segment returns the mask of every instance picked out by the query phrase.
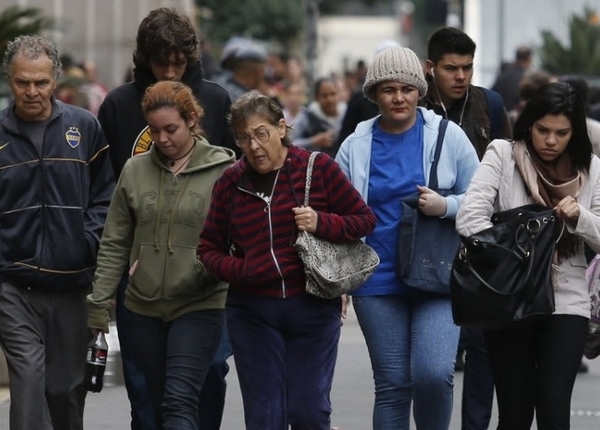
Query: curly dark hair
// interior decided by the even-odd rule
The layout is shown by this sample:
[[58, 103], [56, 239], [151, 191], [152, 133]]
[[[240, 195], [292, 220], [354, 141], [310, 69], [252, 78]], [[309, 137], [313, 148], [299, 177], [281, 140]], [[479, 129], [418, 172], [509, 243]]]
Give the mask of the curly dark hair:
[[27, 58], [32, 59], [36, 59], [45, 54], [53, 63], [53, 70], [54, 78], [58, 79], [62, 66], [61, 61], [56, 46], [50, 41], [44, 37], [36, 35], [22, 35], [7, 43], [3, 64], [7, 78], [12, 74], [12, 65], [14, 58], [18, 55], [22, 55]]
[[190, 19], [184, 13], [172, 8], [163, 7], [152, 10], [140, 23], [136, 39], [136, 48], [134, 52], [134, 65], [149, 67], [151, 60], [161, 63], [167, 63], [170, 53], [183, 53], [187, 60], [187, 68], [195, 65], [200, 59], [199, 47], [200, 43], [195, 29]]

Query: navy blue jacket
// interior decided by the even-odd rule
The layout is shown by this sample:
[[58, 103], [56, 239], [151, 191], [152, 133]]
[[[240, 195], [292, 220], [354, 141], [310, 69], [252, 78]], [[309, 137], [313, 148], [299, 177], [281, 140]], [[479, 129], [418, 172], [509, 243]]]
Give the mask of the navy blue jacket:
[[89, 111], [53, 100], [52, 113], [46, 129], [41, 156], [27, 136], [20, 132], [14, 110], [14, 102], [0, 112], [0, 215], [0, 278], [18, 286], [35, 288], [54, 292], [86, 287], [92, 283], [97, 251], [114, 185], [114, 177], [108, 155], [108, 147], [99, 123]]

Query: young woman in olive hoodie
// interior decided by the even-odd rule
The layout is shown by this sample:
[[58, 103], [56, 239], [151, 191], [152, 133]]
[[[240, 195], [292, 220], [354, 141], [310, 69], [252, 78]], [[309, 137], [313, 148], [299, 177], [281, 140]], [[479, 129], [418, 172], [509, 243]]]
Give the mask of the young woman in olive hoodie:
[[154, 143], [148, 152], [129, 159], [125, 165], [114, 194], [101, 243], [93, 292], [88, 299], [90, 307], [88, 325], [92, 329], [107, 331], [108, 313], [124, 269], [130, 265], [130, 276], [125, 298], [125, 304], [134, 333], [133, 347], [147, 381], [159, 429], [197, 429], [199, 400], [201, 387], [219, 342], [224, 322], [224, 309], [227, 285], [210, 276], [195, 256], [199, 232], [203, 227], [214, 182], [236, 159], [232, 150], [211, 145], [199, 135], [199, 125], [203, 112], [189, 88], [180, 82], [162, 81], [147, 89], [142, 106]]

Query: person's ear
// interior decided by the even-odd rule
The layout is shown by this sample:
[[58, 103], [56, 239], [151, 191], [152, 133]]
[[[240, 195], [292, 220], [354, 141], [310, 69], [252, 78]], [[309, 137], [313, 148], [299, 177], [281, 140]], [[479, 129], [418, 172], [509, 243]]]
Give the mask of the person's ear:
[[191, 112], [189, 116], [188, 122], [188, 126], [191, 130], [192, 129], [195, 127], [197, 119], [197, 116], [195, 112]]
[[426, 73], [430, 74], [431, 76], [435, 78], [434, 71], [434, 63], [430, 60], [426, 60], [425, 65], [426, 66], [425, 69]]
[[278, 126], [280, 139], [281, 138], [282, 139], [286, 136], [287, 130], [287, 126], [284, 118], [280, 119]]

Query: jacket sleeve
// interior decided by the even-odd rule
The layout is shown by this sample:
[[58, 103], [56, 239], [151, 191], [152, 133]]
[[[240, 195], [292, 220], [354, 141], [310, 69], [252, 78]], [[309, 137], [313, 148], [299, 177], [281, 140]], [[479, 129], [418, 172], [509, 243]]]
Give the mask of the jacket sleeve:
[[90, 179], [88, 202], [84, 212], [84, 226], [88, 242], [95, 256], [97, 252], [107, 214], [108, 209], [114, 189], [114, 174], [110, 163], [108, 147], [99, 123], [96, 120], [95, 151], [88, 162]]
[[376, 218], [372, 211], [337, 163], [327, 155], [321, 154], [316, 159], [313, 173], [320, 172], [329, 204], [328, 211], [318, 210], [318, 219], [316, 235], [333, 242], [347, 242], [361, 238], [369, 234], [374, 230], [376, 223]]
[[97, 262], [97, 267], [95, 272], [93, 292], [88, 296], [88, 326], [92, 328], [104, 329], [108, 328], [109, 310], [116, 295], [116, 291], [124, 271], [128, 265], [133, 241], [134, 227], [134, 217], [127, 204], [124, 182], [127, 180], [127, 165], [120, 178], [110, 205], [103, 236], [100, 245]]
[[474, 175], [468, 188], [456, 217], [456, 229], [461, 236], [468, 236], [486, 229], [492, 226], [491, 218], [494, 211], [494, 204], [497, 197], [502, 175], [509, 172], [503, 172], [502, 152], [503, 152], [502, 144], [509, 145], [509, 142], [503, 141], [493, 141], [489, 146], [479, 166]]
[[336, 154], [335, 159], [341, 169], [347, 177], [351, 180], [351, 175], [349, 163], [349, 144], [346, 142], [350, 141], [348, 136], [341, 144]]
[[[441, 157], [445, 157], [445, 160], [440, 160], [440, 167], [445, 166], [445, 170], [454, 172], [454, 182], [452, 187], [453, 193], [445, 197], [447, 208], [444, 218], [455, 218], [465, 193], [475, 172], [479, 165], [479, 160], [476, 151], [467, 136], [461, 128], [453, 122], [449, 122], [444, 141], [444, 148], [452, 150], [449, 152], [442, 150]], [[444, 165], [449, 161], [453, 165]], [[440, 187], [443, 188], [440, 182]]]
[[234, 282], [242, 280], [244, 276], [244, 260], [230, 255], [229, 230], [231, 221], [230, 208], [232, 197], [231, 187], [227, 187], [228, 180], [224, 175], [214, 185], [208, 213], [201, 233], [197, 250], [198, 257], [207, 271], [218, 279], [228, 282]]
[[[595, 182], [590, 184], [592, 191], [591, 203], [588, 208], [579, 203], [580, 211], [580, 216], [574, 228], [567, 223], [566, 225], [569, 232], [575, 234], [588, 244], [593, 251], [600, 254], [600, 174], [596, 173], [600, 166], [600, 160], [594, 156], [590, 168], [590, 178], [595, 178]], [[592, 171], [595, 171], [592, 176]]]

